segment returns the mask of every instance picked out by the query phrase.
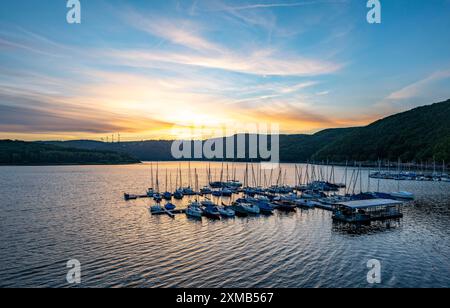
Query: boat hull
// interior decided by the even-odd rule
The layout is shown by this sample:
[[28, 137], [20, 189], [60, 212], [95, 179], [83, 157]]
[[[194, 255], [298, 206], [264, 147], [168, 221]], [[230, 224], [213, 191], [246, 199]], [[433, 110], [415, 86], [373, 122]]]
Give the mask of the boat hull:
[[151, 214], [160, 214], [164, 213], [164, 209], [160, 205], [156, 205], [151, 207], [150, 206], [150, 210], [149, 208]]
[[221, 216], [220, 213], [213, 213], [205, 211], [203, 212], [203, 216], [204, 216], [210, 219], [216, 220], [220, 220]]
[[232, 209], [228, 210], [224, 209], [219, 209], [219, 212], [222, 217], [227, 218], [232, 218], [236, 216], [236, 215], [235, 211], [231, 210]]
[[200, 209], [198, 210], [188, 208], [186, 211], [186, 215], [189, 217], [194, 218], [201, 219], [201, 218], [203, 214], [201, 210]]

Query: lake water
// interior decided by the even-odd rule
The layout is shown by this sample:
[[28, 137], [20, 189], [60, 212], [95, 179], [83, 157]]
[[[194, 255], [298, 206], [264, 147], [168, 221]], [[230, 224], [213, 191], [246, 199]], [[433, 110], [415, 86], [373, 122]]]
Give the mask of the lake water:
[[[357, 229], [333, 223], [330, 212], [318, 209], [302, 210], [288, 214], [276, 212], [274, 216], [212, 221], [204, 218], [200, 221], [189, 220], [184, 214], [173, 219], [164, 216], [152, 217], [148, 210], [153, 200], [143, 199], [127, 202], [123, 200], [123, 192], [143, 194], [150, 185], [150, 164], [127, 166], [0, 167], [0, 287], [69, 287], [66, 281], [66, 262], [72, 258], [81, 261], [82, 287], [373, 287], [367, 283], [367, 261], [374, 258], [381, 261], [382, 282], [378, 287], [450, 287], [450, 183], [416, 182], [401, 182], [400, 189], [416, 193], [417, 200], [404, 206], [404, 218], [396, 222]], [[164, 191], [166, 169], [173, 174], [172, 186], [175, 187], [175, 175], [178, 163], [159, 163], [160, 181]], [[196, 167], [201, 185], [206, 181], [206, 163], [192, 163], [192, 175]], [[397, 183], [393, 181], [379, 181], [380, 191], [397, 191]], [[294, 184], [294, 165], [283, 165], [287, 182]], [[336, 168], [336, 182], [342, 182], [344, 168]], [[245, 164], [237, 164], [237, 175], [242, 181]], [[367, 171], [363, 171], [363, 191], [368, 189]], [[187, 164], [183, 164], [183, 181], [188, 182]], [[372, 179], [370, 190], [376, 190], [379, 182]], [[221, 164], [212, 164], [212, 169], [219, 170]], [[349, 179], [353, 170], [349, 169]]]

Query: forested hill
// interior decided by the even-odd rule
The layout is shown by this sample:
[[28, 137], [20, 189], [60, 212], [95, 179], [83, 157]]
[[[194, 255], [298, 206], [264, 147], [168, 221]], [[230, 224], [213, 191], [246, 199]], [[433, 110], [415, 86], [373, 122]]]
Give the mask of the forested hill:
[[[450, 161], [450, 100], [418, 108], [402, 113], [391, 116], [364, 127], [331, 129], [324, 130], [312, 135], [280, 135], [280, 157], [283, 162], [326, 161], [335, 162], [356, 161], [375, 161], [379, 159], [384, 159], [408, 161]], [[150, 141], [107, 143], [87, 140], [83, 141], [51, 142], [55, 145], [92, 150], [108, 150], [128, 154], [142, 161], [161, 160], [173, 160], [171, 153], [171, 141]]]
[[0, 140], [0, 165], [56, 165], [103, 164], [130, 164], [141, 162], [127, 154], [108, 151], [101, 151], [61, 147], [60, 146], [29, 142], [6, 140]]
[[353, 160], [364, 161], [381, 159], [388, 159], [395, 160], [399, 158], [403, 161], [424, 161], [429, 160], [444, 161], [450, 161], [450, 100], [444, 102], [418, 108], [382, 119], [368, 126], [352, 130], [345, 134], [336, 138], [332, 141], [322, 145], [312, 157], [317, 160], [328, 159], [334, 161]]

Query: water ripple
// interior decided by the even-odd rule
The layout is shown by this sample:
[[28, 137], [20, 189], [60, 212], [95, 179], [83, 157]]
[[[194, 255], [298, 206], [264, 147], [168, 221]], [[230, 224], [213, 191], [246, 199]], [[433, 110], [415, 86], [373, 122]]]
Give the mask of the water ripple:
[[[276, 213], [272, 216], [251, 217], [217, 221], [188, 219], [184, 214], [173, 219], [163, 216], [155, 217], [150, 215], [148, 209], [153, 201], [144, 199], [126, 202], [122, 198], [123, 192], [140, 192], [149, 185], [149, 165], [138, 166], [0, 167], [0, 192], [2, 199], [0, 206], [0, 287], [69, 287], [65, 281], [67, 260], [78, 259], [82, 265], [82, 286], [87, 287], [355, 287], [372, 287], [366, 283], [367, 260], [375, 258], [382, 262], [383, 287], [422, 287], [427, 286], [450, 287], [450, 241], [450, 183], [401, 183], [403, 189], [414, 192], [419, 198], [404, 209], [405, 218], [389, 226], [375, 224], [367, 228], [354, 229], [331, 222], [331, 213], [321, 210], [299, 210], [295, 213]], [[206, 180], [204, 163], [192, 163], [199, 170], [203, 170], [198, 177]], [[381, 181], [380, 186], [387, 191], [392, 190], [393, 181]], [[161, 163], [161, 168], [176, 169], [179, 164]], [[245, 165], [239, 165], [238, 174], [242, 175]], [[285, 165], [290, 170], [292, 182], [294, 166]], [[187, 204], [176, 201], [177, 206], [182, 209]], [[336, 168], [337, 178], [341, 177], [342, 169]]]

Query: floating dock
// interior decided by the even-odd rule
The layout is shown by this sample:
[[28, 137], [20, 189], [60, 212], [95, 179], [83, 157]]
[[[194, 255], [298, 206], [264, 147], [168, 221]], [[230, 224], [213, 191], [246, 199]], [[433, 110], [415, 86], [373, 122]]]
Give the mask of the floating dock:
[[314, 207], [325, 210], [329, 211], [333, 211], [334, 207], [333, 209], [333, 205], [321, 203], [319, 205], [319, 203], [314, 206]]
[[403, 205], [403, 202], [387, 199], [373, 199], [369, 200], [363, 200], [344, 202], [336, 204], [336, 209], [333, 213], [333, 220], [350, 223], [360, 223], [378, 220], [382, 220], [402, 218], [403, 216], [400, 210], [400, 206]]
[[161, 212], [151, 212], [152, 215], [158, 215], [156, 216], [163, 215], [168, 215], [169, 217], [173, 218], [178, 214], [184, 214], [186, 213], [186, 209], [178, 209], [172, 210], [170, 211], [164, 208], [163, 207]]
[[125, 193], [124, 196], [125, 201], [134, 200], [144, 198], [150, 198], [149, 196], [145, 194], [146, 195], [139, 195], [129, 194]]

